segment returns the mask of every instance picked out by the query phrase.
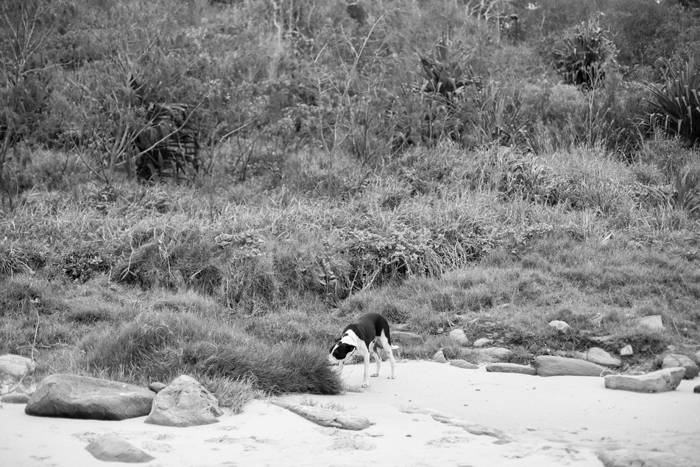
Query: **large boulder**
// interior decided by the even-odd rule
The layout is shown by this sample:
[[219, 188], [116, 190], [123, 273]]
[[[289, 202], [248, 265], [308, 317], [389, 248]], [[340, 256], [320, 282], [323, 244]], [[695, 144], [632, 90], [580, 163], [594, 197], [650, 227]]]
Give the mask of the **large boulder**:
[[220, 421], [216, 418], [224, 413], [219, 407], [217, 399], [195, 379], [183, 374], [174, 380], [157, 394], [152, 405], [152, 409], [144, 423], [167, 426], [184, 427], [212, 424]]
[[696, 377], [700, 373], [700, 369], [696, 363], [693, 360], [686, 356], [681, 354], [671, 354], [664, 357], [662, 364], [662, 368], [674, 368], [681, 367], [685, 368], [685, 379], [692, 379]]
[[537, 375], [537, 371], [533, 367], [511, 363], [491, 363], [486, 365], [486, 371], [489, 372], [515, 373], [520, 374], [533, 375]]
[[629, 391], [649, 393], [665, 392], [673, 390], [677, 388], [684, 376], [685, 372], [685, 368], [668, 368], [642, 375], [609, 375], [605, 376], [605, 387], [611, 389], [627, 390]]
[[578, 359], [555, 356], [539, 356], [534, 359], [533, 365], [536, 369], [539, 376], [592, 376], [599, 377], [606, 369], [598, 364]]
[[155, 458], [132, 445], [114, 433], [110, 433], [98, 437], [89, 443], [85, 449], [97, 459], [106, 462], [139, 463], [147, 463]]
[[25, 414], [40, 416], [106, 420], [120, 420], [148, 415], [150, 411], [155, 394], [148, 389], [125, 383], [82, 376], [59, 374], [55, 374], [44, 379], [30, 398], [25, 409]]

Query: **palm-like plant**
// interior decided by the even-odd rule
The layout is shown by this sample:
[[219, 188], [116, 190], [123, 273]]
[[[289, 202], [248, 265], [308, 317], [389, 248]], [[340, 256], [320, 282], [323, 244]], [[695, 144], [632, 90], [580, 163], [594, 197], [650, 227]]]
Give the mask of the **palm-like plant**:
[[679, 136], [692, 145], [700, 142], [700, 72], [695, 70], [694, 60], [692, 58], [686, 64], [684, 69], [677, 72], [670, 68], [668, 70], [665, 84], [660, 87], [652, 85], [649, 88], [653, 96], [649, 103], [649, 114], [651, 122], [660, 125], [670, 135]]

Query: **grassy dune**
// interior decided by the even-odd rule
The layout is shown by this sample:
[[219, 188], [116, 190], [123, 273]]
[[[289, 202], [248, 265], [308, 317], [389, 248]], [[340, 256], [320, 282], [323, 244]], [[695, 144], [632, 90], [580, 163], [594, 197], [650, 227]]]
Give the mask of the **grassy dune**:
[[[700, 160], [692, 131], [673, 131], [647, 112], [652, 86], [662, 86], [664, 70], [689, 62], [700, 36], [697, 9], [668, 2], [539, 2], [534, 10], [524, 2], [482, 2], [482, 10], [455, 2], [395, 2], [364, 5], [366, 18], [336, 2], [220, 2], [156, 0], [146, 6], [120, 0], [55, 2], [44, 18], [44, 2], [37, 0], [30, 9], [2, 10], [8, 15], [39, 11], [48, 39], [35, 57], [43, 67], [22, 69], [22, 80], [9, 80], [11, 60], [1, 62], [0, 173], [0, 352], [32, 356], [40, 365], [36, 379], [57, 371], [95, 375], [142, 384], [186, 373], [196, 376], [228, 407], [238, 411], [251, 397], [289, 392], [338, 393], [342, 384], [326, 364], [326, 352], [342, 327], [363, 312], [382, 312], [394, 326], [423, 335], [423, 344], [401, 346], [400, 357], [425, 359], [441, 348], [449, 358], [475, 358], [446, 337], [451, 329], [462, 328], [471, 340], [484, 337], [515, 351], [511, 360], [527, 364], [534, 356], [600, 346], [613, 353], [629, 343], [635, 351], [624, 367], [655, 368], [668, 348], [691, 354], [700, 344]], [[156, 131], [138, 103], [183, 103], [196, 110], [202, 168], [190, 183], [139, 183], [133, 173], [133, 147], [117, 144], [142, 127]], [[610, 57], [593, 82], [575, 83], [556, 60], [582, 23], [587, 34], [605, 34]], [[425, 57], [447, 70], [450, 79], [469, 83], [457, 94], [443, 88], [452, 81], [426, 79]], [[660, 313], [666, 329], [655, 332], [638, 325], [638, 317]], [[546, 325], [553, 319], [568, 321], [574, 331], [562, 335]], [[645, 25], [629, 8], [647, 9], [659, 21]], [[517, 26], [512, 17], [497, 27], [496, 16], [505, 12], [519, 14]], [[634, 35], [641, 27], [656, 34]], [[131, 77], [144, 85], [135, 92]]]

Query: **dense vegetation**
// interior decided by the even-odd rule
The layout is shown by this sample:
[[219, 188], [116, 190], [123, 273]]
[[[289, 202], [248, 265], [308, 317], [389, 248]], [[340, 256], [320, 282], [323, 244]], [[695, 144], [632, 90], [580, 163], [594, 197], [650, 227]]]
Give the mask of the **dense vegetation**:
[[[183, 371], [197, 376], [230, 407], [238, 408], [254, 394], [294, 391], [337, 393], [341, 384], [323, 362], [333, 337], [351, 319], [368, 310], [384, 313], [393, 324], [425, 336], [425, 344], [402, 347], [401, 356], [423, 358], [442, 348], [449, 357], [471, 357], [445, 336], [450, 329], [461, 326], [470, 338], [487, 337], [516, 351], [514, 360], [524, 362], [539, 354], [601, 346], [613, 352], [630, 343], [636, 352], [628, 363], [652, 368], [669, 345], [688, 352], [700, 345], [700, 157], [697, 151], [700, 123], [700, 71], [694, 67], [700, 45], [700, 7], [693, 2], [641, 0], [447, 1], [400, 0], [347, 4], [325, 0], [150, 0], [10, 0], [0, 8], [0, 350], [35, 357], [41, 373], [69, 371], [138, 382], [169, 379]], [[661, 333], [638, 326], [637, 317], [661, 313], [666, 327]], [[575, 330], [563, 336], [546, 325], [553, 318], [566, 320]]]

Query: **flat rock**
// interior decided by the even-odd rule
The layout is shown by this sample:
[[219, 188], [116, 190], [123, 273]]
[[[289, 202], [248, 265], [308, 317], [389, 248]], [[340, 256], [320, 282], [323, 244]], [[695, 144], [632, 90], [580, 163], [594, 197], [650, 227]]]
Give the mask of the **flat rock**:
[[454, 341], [463, 346], [468, 346], [470, 343], [466, 335], [462, 329], [453, 329], [449, 334], [449, 338]]
[[291, 411], [321, 426], [357, 431], [362, 430], [371, 426], [371, 422], [367, 418], [348, 414], [318, 407], [308, 406], [274, 400], [272, 403]]
[[147, 463], [155, 458], [132, 445], [115, 434], [110, 433], [101, 436], [90, 442], [85, 449], [97, 459], [106, 462], [137, 463]]
[[619, 367], [622, 363], [620, 359], [614, 357], [604, 350], [598, 347], [594, 347], [584, 352], [584, 356], [585, 360], [605, 366]]
[[217, 418], [224, 413], [219, 407], [217, 399], [195, 379], [186, 375], [181, 375], [169, 384], [155, 396], [150, 413], [144, 422], [156, 425], [182, 427], [205, 425], [219, 422]]
[[460, 428], [474, 435], [481, 436], [489, 436], [499, 439], [498, 444], [505, 444], [511, 442], [511, 439], [504, 433], [499, 430], [487, 427], [461, 419], [451, 414], [440, 412], [436, 410], [416, 407], [417, 406], [399, 406], [399, 411], [404, 413], [413, 414], [417, 413], [430, 415], [435, 421]]
[[493, 343], [493, 340], [488, 338], [479, 338], [481, 339], [477, 339], [473, 344], [473, 347], [478, 348], [484, 347]]
[[479, 369], [479, 365], [474, 364], [462, 359], [457, 359], [449, 361], [449, 364], [458, 368], [465, 369]]
[[396, 331], [392, 330], [391, 335], [392, 341], [400, 342], [404, 344], [420, 344], [424, 342], [424, 338], [420, 335], [416, 333], [405, 331]]
[[155, 395], [145, 388], [125, 383], [74, 375], [56, 374], [44, 379], [30, 398], [24, 412], [29, 415], [86, 419], [111, 420], [120, 420], [148, 415]]
[[547, 324], [549, 324], [549, 326], [554, 328], [561, 332], [567, 332], [571, 330], [571, 327], [566, 322], [559, 320], [554, 320]]
[[651, 316], [646, 316], [638, 319], [638, 323], [643, 326], [647, 327], [651, 329], [659, 330], [663, 330], [664, 327], [661, 315], [649, 315]]
[[691, 359], [685, 355], [679, 354], [672, 354], [665, 356], [662, 362], [662, 368], [669, 368], [682, 367], [686, 369], [685, 375], [685, 379], [692, 379], [696, 377], [700, 373], [700, 369], [696, 363]]
[[447, 359], [446, 359], [442, 350], [439, 350], [432, 356], [432, 360], [439, 363], [447, 363]]
[[626, 357], [624, 356], [630, 356], [634, 354], [634, 353], [633, 349], [631, 345], [627, 345], [621, 349], [619, 350], [620, 356]]
[[579, 359], [553, 356], [539, 356], [534, 359], [533, 365], [536, 369], [538, 375], [543, 376], [592, 376], [599, 377], [605, 368], [597, 364]]
[[530, 375], [537, 375], [537, 370], [529, 366], [522, 365], [510, 363], [492, 363], [486, 365], [486, 371], [491, 372], [514, 373]]
[[684, 376], [685, 372], [685, 368], [668, 368], [642, 375], [611, 375], [605, 376], [605, 387], [609, 389], [615, 389], [649, 393], [665, 392], [673, 390], [677, 388]]
[[0, 399], [0, 402], [4, 403], [15, 404], [26, 404], [30, 397], [25, 394], [19, 393], [11, 393], [3, 395]]
[[670, 452], [642, 451], [638, 451], [626, 449], [620, 449], [616, 450], [603, 450], [598, 453], [598, 457], [605, 467], [689, 467], [689, 460], [680, 457]]

